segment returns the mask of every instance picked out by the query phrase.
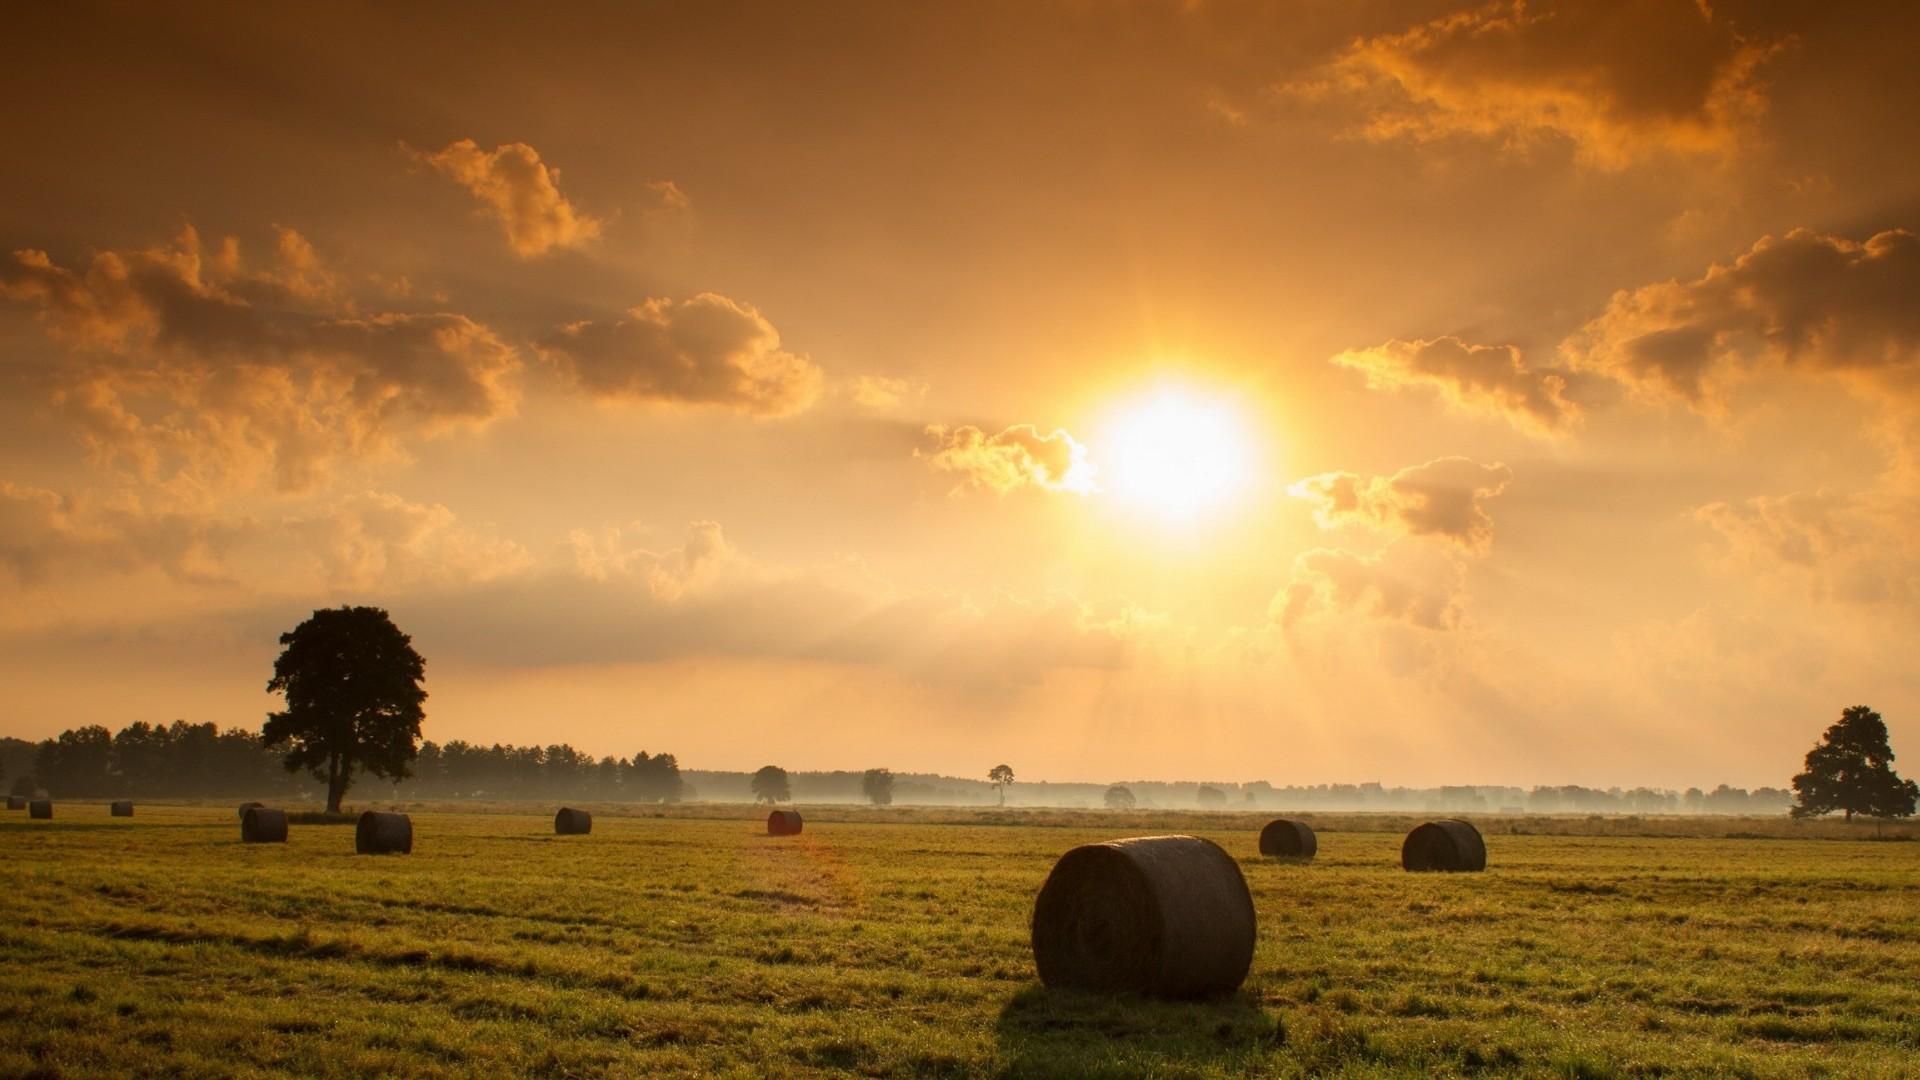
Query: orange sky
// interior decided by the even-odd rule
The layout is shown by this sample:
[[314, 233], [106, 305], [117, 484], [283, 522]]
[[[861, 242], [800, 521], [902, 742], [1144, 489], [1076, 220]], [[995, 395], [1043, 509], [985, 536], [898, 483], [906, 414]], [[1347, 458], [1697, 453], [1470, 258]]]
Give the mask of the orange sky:
[[1920, 611], [1920, 109], [1920, 16], [1906, 3], [1029, 3], [569, 5], [556, 11], [374, 5], [166, 8], [53, 4], [10, 14], [0, 242], [0, 733], [36, 739], [76, 724], [189, 719], [258, 726], [277, 636], [319, 605], [383, 605], [428, 658], [428, 737], [674, 751], [690, 767], [891, 768], [977, 774], [1003, 760], [1031, 778], [1778, 785], [1845, 704], [1881, 709], [1898, 748], [1920, 747], [1920, 680], [1909, 658]]

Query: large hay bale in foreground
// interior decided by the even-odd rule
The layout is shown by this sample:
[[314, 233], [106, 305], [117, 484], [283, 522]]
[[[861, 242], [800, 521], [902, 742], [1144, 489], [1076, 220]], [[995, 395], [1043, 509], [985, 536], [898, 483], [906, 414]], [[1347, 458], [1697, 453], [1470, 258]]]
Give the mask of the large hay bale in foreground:
[[241, 838], [244, 843], [285, 843], [288, 837], [288, 821], [285, 811], [265, 807], [259, 804], [255, 804], [243, 810], [241, 820]]
[[1469, 822], [1456, 819], [1445, 819], [1422, 824], [1411, 831], [1403, 841], [1402, 864], [1407, 871], [1479, 872], [1486, 868], [1486, 851], [1484, 841], [1478, 829]]
[[29, 808], [30, 819], [51, 819], [53, 815], [53, 805], [50, 799], [36, 799], [30, 801]]
[[1037, 897], [1032, 920], [1032, 946], [1040, 976], [1047, 987], [1132, 992], [1174, 999], [1229, 992], [1239, 987], [1250, 969], [1256, 937], [1255, 912], [1246, 882], [1233, 858], [1213, 842], [1189, 836], [1160, 836], [1117, 840], [1075, 847], [1058, 860]]
[[264, 804], [257, 801], [250, 801], [239, 804], [238, 811], [238, 816], [243, 820], [250, 809], [261, 808]]
[[1317, 838], [1313, 829], [1305, 822], [1292, 819], [1275, 819], [1267, 824], [1260, 833], [1258, 846], [1261, 855], [1285, 857], [1306, 860], [1310, 859], [1317, 853]]
[[410, 854], [412, 847], [412, 829], [409, 815], [398, 813], [367, 811], [362, 814], [356, 826], [355, 849], [357, 854], [384, 854], [391, 853]]
[[585, 835], [591, 833], [591, 814], [587, 811], [571, 808], [561, 808], [556, 815], [554, 826], [557, 835]]
[[121, 800], [110, 803], [110, 816], [117, 817], [134, 817], [134, 804], [128, 800]]
[[797, 835], [802, 832], [803, 824], [801, 816], [797, 811], [775, 810], [769, 814], [767, 821], [767, 834], [774, 836], [786, 836]]
[[27, 808], [27, 800], [25, 796], [19, 795], [9, 795], [7, 798], [7, 810], [22, 810]]

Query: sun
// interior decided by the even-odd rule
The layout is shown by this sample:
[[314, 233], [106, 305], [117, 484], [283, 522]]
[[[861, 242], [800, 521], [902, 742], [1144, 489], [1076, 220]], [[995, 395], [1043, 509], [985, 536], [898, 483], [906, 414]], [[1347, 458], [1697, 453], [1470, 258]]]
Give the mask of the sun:
[[1117, 409], [1109, 422], [1103, 425], [1093, 449], [1102, 489], [1166, 522], [1185, 525], [1227, 509], [1246, 492], [1252, 481], [1255, 455], [1244, 416], [1234, 399], [1177, 387], [1162, 387]]

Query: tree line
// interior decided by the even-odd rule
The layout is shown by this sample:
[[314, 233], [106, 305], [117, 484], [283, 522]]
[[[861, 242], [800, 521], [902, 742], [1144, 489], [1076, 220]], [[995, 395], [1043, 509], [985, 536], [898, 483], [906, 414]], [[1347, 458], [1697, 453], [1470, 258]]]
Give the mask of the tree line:
[[[100, 724], [71, 729], [36, 744], [18, 739], [0, 739], [0, 769], [13, 794], [74, 798], [175, 797], [183, 798], [316, 797], [323, 791], [308, 775], [288, 771], [283, 753], [267, 747], [259, 734], [245, 729], [177, 720], [170, 725], [134, 722], [114, 733]], [[694, 796], [673, 754], [640, 752], [629, 758], [590, 755], [563, 743], [548, 746], [478, 745], [455, 739], [442, 746], [429, 740], [420, 745], [409, 776], [388, 788], [396, 796], [418, 798], [574, 799], [603, 801], [675, 802]]]

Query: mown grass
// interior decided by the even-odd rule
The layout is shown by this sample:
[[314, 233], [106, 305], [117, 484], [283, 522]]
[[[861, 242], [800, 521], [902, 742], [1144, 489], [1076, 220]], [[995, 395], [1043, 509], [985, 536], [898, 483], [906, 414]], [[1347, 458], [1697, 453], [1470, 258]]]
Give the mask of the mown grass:
[[1025, 931], [1032, 897], [1055, 857], [1074, 843], [1157, 830], [1154, 818], [1032, 814], [968, 824], [935, 814], [814, 812], [800, 838], [769, 839], [744, 807], [727, 816], [597, 816], [590, 837], [553, 837], [550, 813], [416, 813], [413, 856], [355, 857], [350, 828], [296, 824], [289, 845], [240, 845], [232, 808], [142, 806], [134, 819], [109, 819], [105, 806], [62, 805], [52, 823], [1, 817], [0, 1074], [15, 1076], [826, 1076], [1834, 1076], [1914, 1076], [1920, 1048], [1920, 844], [1691, 836], [1513, 835], [1489, 825], [1490, 871], [1479, 876], [1408, 875], [1396, 868], [1400, 822], [1357, 817], [1324, 823], [1319, 859], [1304, 867], [1253, 856], [1258, 816], [1193, 815], [1176, 823], [1239, 854], [1261, 918], [1258, 954], [1243, 992], [1222, 1001], [1174, 1004], [1046, 992], [1036, 985]]

